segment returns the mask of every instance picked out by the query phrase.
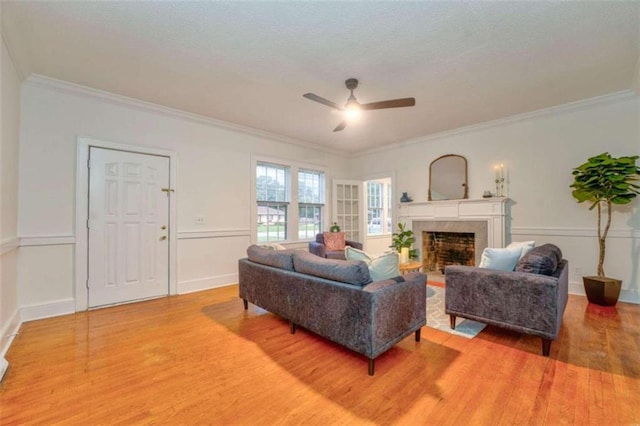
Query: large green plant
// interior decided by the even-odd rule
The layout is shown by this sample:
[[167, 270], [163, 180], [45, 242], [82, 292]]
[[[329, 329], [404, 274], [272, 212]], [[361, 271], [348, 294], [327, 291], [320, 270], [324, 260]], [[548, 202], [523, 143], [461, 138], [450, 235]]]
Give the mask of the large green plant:
[[[569, 187], [573, 188], [572, 195], [580, 203], [587, 201], [591, 203], [589, 210], [597, 208], [597, 231], [599, 246], [599, 257], [597, 271], [598, 277], [604, 277], [604, 263], [606, 247], [606, 240], [611, 222], [613, 204], [622, 205], [630, 203], [640, 192], [640, 186], [635, 184], [640, 174], [640, 169], [636, 165], [636, 161], [640, 156], [624, 156], [615, 158], [606, 152], [590, 158], [583, 164], [573, 169], [574, 183]], [[606, 221], [602, 230], [602, 223], [603, 209], [605, 211]]]
[[417, 250], [410, 247], [415, 243], [415, 239], [413, 231], [405, 228], [406, 225], [402, 223], [398, 223], [398, 230], [392, 234], [392, 244], [389, 248], [394, 248], [399, 254], [403, 247], [409, 248], [409, 258], [413, 259], [417, 257]]

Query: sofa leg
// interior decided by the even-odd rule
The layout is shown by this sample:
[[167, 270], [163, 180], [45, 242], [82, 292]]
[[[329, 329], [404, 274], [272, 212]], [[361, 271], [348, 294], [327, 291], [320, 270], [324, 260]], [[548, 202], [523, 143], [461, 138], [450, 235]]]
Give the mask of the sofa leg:
[[248, 308], [248, 301], [245, 299], [243, 299], [243, 301], [244, 309], [247, 310]]
[[295, 334], [296, 329], [296, 325], [291, 321], [290, 322], [290, 332], [291, 334]]
[[456, 316], [454, 315], [450, 315], [450, 327], [451, 329], [455, 329], [456, 325]]
[[550, 348], [552, 340], [542, 338], [542, 355], [548, 357], [550, 352]]
[[368, 361], [368, 375], [373, 377], [374, 373], [375, 359], [370, 358]]
[[420, 342], [421, 336], [421, 328], [415, 331], [415, 340], [416, 342]]

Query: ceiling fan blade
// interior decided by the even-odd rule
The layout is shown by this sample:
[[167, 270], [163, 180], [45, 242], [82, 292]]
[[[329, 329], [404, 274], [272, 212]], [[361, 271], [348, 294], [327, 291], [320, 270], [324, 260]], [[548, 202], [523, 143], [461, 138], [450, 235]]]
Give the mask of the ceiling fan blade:
[[360, 105], [360, 108], [364, 110], [371, 110], [392, 108], [405, 107], [410, 107], [415, 105], [415, 98], [401, 98], [403, 99], [398, 99], [369, 103]]
[[334, 132], [342, 131], [346, 126], [347, 125], [347, 121], [345, 120], [341, 122], [333, 131]]
[[307, 93], [302, 96], [308, 99], [325, 105], [339, 110], [343, 110], [343, 108], [339, 106], [335, 103], [319, 96], [312, 93]]

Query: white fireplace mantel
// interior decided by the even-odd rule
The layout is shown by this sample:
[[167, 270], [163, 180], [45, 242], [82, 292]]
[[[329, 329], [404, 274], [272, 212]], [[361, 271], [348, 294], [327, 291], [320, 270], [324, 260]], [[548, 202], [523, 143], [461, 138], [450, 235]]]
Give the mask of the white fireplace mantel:
[[[504, 247], [506, 234], [508, 198], [503, 197], [496, 198], [452, 200], [438, 201], [401, 203], [399, 209], [399, 222], [407, 223], [409, 228], [413, 230], [413, 222], [430, 222], [437, 221], [441, 222], [454, 221], [483, 221], [487, 223], [487, 247]], [[421, 238], [416, 234], [417, 239]]]

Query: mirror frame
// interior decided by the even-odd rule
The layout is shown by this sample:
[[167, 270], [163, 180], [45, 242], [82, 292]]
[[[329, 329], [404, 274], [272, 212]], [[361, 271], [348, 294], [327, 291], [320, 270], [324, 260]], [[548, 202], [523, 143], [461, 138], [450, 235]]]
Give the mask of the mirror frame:
[[[434, 160], [430, 163], [429, 170], [429, 180], [428, 201], [440, 201], [460, 199], [467, 199], [468, 197], [467, 167], [467, 162], [466, 158], [460, 155], [454, 154], [447, 154], [439, 157]], [[464, 189], [462, 198], [450, 198], [438, 200], [432, 200], [432, 171], [434, 163], [445, 158], [449, 158], [450, 157], [456, 157], [462, 159], [464, 164], [464, 180], [462, 184]]]

